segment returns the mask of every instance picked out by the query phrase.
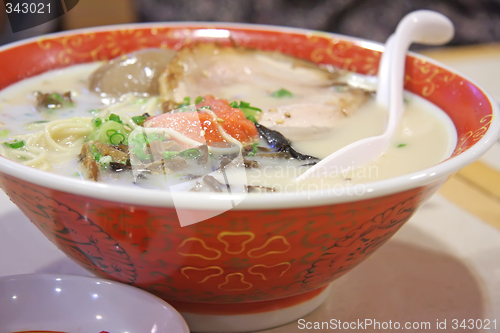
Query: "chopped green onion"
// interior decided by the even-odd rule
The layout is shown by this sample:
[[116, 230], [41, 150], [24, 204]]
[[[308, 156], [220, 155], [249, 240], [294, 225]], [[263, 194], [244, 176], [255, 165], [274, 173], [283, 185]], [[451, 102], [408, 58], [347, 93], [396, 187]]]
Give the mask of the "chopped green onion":
[[186, 158], [193, 159], [199, 156], [200, 155], [200, 151], [198, 149], [192, 148], [193, 149], [188, 149], [179, 153], [179, 155]]
[[180, 152], [174, 151], [167, 151], [163, 152], [163, 157], [168, 160], [169, 159], [171, 159], [180, 154], [178, 153]]
[[239, 103], [235, 101], [229, 104], [232, 108], [237, 108], [241, 110], [244, 114], [247, 119], [255, 123], [257, 122], [256, 117], [256, 116], [258, 112], [262, 112], [261, 109], [254, 107], [251, 106], [250, 103], [245, 102], [241, 101]]
[[0, 132], [0, 137], [2, 137], [6, 136], [10, 133], [9, 130], [5, 129], [1, 131]]
[[246, 117], [246, 118], [254, 123], [257, 123], [257, 118], [256, 120], [255, 116], [251, 115], [247, 116]]
[[202, 96], [198, 96], [195, 100], [195, 104], [199, 104], [200, 103], [204, 101], [202, 100], [204, 100]]
[[185, 97], [181, 103], [177, 105], [177, 108], [181, 108], [187, 106], [191, 104], [191, 100], [190, 97]]
[[334, 88], [336, 92], [345, 92], [349, 90], [349, 86], [342, 84], [338, 84], [340, 85], [335, 85]]
[[63, 102], [65, 101], [62, 95], [58, 93], [52, 93], [54, 94], [50, 94], [48, 97], [61, 103], [65, 103]]
[[99, 164], [102, 166], [109, 166], [110, 162], [114, 161], [113, 160], [111, 156], [102, 156], [99, 161]]
[[135, 105], [141, 105], [146, 103], [147, 101], [147, 99], [143, 98], [139, 98], [141, 99], [138, 99], [135, 101], [134, 102]]
[[293, 97], [293, 94], [289, 91], [285, 89], [279, 89], [271, 94], [272, 97], [278, 98], [289, 97]]
[[106, 135], [109, 137], [110, 137], [114, 134], [118, 132], [114, 129], [110, 129], [106, 131]]
[[165, 134], [166, 133], [163, 133], [160, 135], [156, 133], [152, 133], [147, 136], [147, 139], [149, 142], [154, 141], [163, 141]]
[[397, 148], [405, 147], [407, 144], [402, 143], [398, 145]]
[[99, 127], [102, 123], [102, 119], [98, 117], [94, 117], [96, 118], [93, 118], [92, 123], [95, 127]]
[[118, 115], [114, 114], [110, 114], [109, 119], [110, 121], [114, 121], [118, 123], [122, 124], [122, 121]]
[[136, 117], [132, 117], [133, 122], [140, 126], [144, 123], [147, 118], [146, 116], [134, 116]]
[[14, 149], [18, 149], [24, 147], [25, 143], [24, 141], [18, 141], [17, 139], [12, 143], [4, 142], [3, 145], [8, 148]]
[[114, 133], [114, 134], [109, 137], [111, 138], [109, 138], [112, 145], [117, 145], [123, 143], [125, 139], [125, 136], [123, 134], [119, 133]]
[[133, 153], [142, 161], [150, 160], [152, 159], [152, 155], [150, 154], [146, 154], [144, 151], [142, 146], [141, 146], [138, 145], [133, 147], [132, 152]]
[[255, 154], [256, 154], [258, 150], [258, 145], [260, 144], [256, 143], [253, 143], [252, 146], [253, 149], [252, 152], [249, 153], [248, 156], [255, 156]]
[[99, 162], [102, 155], [97, 149], [98, 148], [94, 145], [91, 146], [91, 151], [93, 155], [95, 161]]

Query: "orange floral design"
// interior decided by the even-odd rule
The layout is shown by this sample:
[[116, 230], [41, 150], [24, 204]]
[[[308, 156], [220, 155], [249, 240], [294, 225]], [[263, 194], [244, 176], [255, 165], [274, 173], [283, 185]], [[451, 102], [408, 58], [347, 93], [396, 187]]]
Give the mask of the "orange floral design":
[[[225, 252], [231, 254], [238, 254], [242, 253], [245, 249], [246, 245], [250, 242], [255, 238], [254, 234], [250, 232], [222, 232], [216, 237], [220, 242], [224, 244], [225, 248]], [[238, 240], [241, 240], [243, 237], [244, 240], [239, 244]], [[232, 239], [232, 241], [227, 241], [224, 239]]]
[[[343, 69], [355, 72], [361, 70], [368, 75], [372, 75], [377, 72], [380, 59], [380, 53], [376, 51], [371, 51], [370, 55], [362, 54], [355, 54], [346, 58], [345, 54], [352, 54], [352, 49], [358, 46], [349, 41], [331, 39], [326, 47], [316, 47], [311, 53], [311, 61], [319, 63], [326, 62], [331, 63], [332, 61], [337, 64]], [[309, 41], [313, 44], [319, 44], [319, 40], [326, 37], [319, 35], [310, 38]]]
[[281, 263], [271, 266], [267, 266], [262, 264], [258, 264], [251, 267], [247, 270], [250, 274], [257, 275], [261, 276], [263, 280], [266, 280], [275, 278], [279, 278], [285, 274], [291, 266], [291, 264], [287, 262], [283, 262], [285, 263]]
[[192, 256], [199, 257], [206, 260], [215, 260], [221, 257], [221, 252], [215, 249], [211, 248], [206, 245], [204, 241], [198, 238], [187, 238], [182, 242], [178, 248], [178, 254], [185, 256]]
[[480, 128], [474, 131], [470, 131], [466, 133], [460, 138], [455, 151], [453, 155], [458, 155], [469, 148], [471, 145], [471, 141], [474, 143], [478, 141], [483, 138], [489, 127], [489, 125], [493, 119], [493, 115], [487, 115], [480, 120], [480, 124], [484, 124]]
[[232, 273], [225, 276], [225, 282], [221, 284], [219, 284], [218, 288], [225, 291], [241, 291], [250, 289], [254, 286], [252, 284], [245, 281], [244, 276], [242, 273]]
[[74, 59], [88, 59], [90, 54], [91, 59], [96, 61], [99, 60], [99, 53], [103, 50], [104, 46], [101, 44], [94, 47], [90, 50], [88, 49], [87, 45], [92, 45], [97, 36], [93, 33], [79, 35], [62, 37], [62, 38], [46, 40], [40, 38], [37, 42], [38, 46], [45, 51], [55, 48], [59, 48], [62, 49], [57, 54], [56, 58], [61, 65], [68, 65], [74, 63]]
[[181, 268], [181, 273], [188, 279], [193, 281], [197, 283], [202, 283], [208, 280], [209, 278], [221, 275], [223, 274], [223, 270], [219, 267], [215, 266], [212, 266], [204, 268], [185, 267]]
[[248, 252], [248, 256], [252, 258], [258, 258], [266, 256], [272, 254], [279, 254], [287, 252], [290, 250], [291, 246], [288, 242], [285, 237], [281, 236], [274, 236], [267, 240], [265, 244], [260, 247], [253, 249]]
[[112, 57], [127, 53], [133, 50], [139, 49], [144, 47], [147, 42], [147, 38], [144, 37], [143, 31], [131, 29], [124, 30], [112, 31], [105, 37], [106, 41], [105, 48], [109, 50]]
[[[233, 260], [245, 262], [251, 258], [259, 258], [274, 255], [278, 259], [278, 255], [288, 252], [292, 248], [284, 236], [278, 235], [270, 238], [262, 244], [251, 244], [255, 239], [254, 233], [246, 231], [238, 232], [223, 231], [217, 234], [216, 239], [223, 249], [216, 248], [207, 246], [204, 240], [197, 238], [189, 238], [184, 240], [177, 249], [179, 254], [183, 256], [188, 256], [201, 258], [207, 261], [212, 261], [220, 258], [223, 254], [230, 257], [237, 255], [241, 255], [228, 260]], [[182, 275], [187, 279], [196, 283], [203, 283], [210, 279], [221, 276], [225, 276], [223, 282], [217, 285], [219, 289], [225, 291], [240, 291], [250, 289], [254, 286], [248, 279], [244, 272], [225, 272], [224, 269], [218, 266], [211, 265], [207, 267], [199, 267], [185, 266], [180, 268]], [[249, 276], [259, 277], [263, 280], [274, 279], [282, 277], [291, 267], [291, 263], [276, 261], [276, 264], [267, 265], [261, 264], [255, 264], [247, 269]], [[252, 245], [248, 251], [246, 247]]]
[[444, 85], [448, 84], [456, 78], [456, 75], [438, 67], [433, 64], [429, 63], [425, 60], [415, 58], [413, 61], [413, 67], [416, 75], [410, 75], [406, 74], [405, 78], [405, 82], [408, 83], [410, 82], [416, 85], [423, 86], [421, 91], [422, 97], [427, 97], [433, 94], [435, 90]]
[[107, 32], [104, 43], [96, 43], [97, 37], [96, 33], [85, 33], [77, 35], [50, 39], [41, 39], [37, 41], [38, 46], [44, 51], [53, 50], [57, 50], [56, 58], [60, 65], [67, 65], [75, 63], [75, 60], [79, 59], [87, 61], [90, 59], [92, 61], [107, 60], [115, 57], [124, 54], [143, 48], [148, 47], [148, 40], [143, 34], [143, 30], [125, 29]]

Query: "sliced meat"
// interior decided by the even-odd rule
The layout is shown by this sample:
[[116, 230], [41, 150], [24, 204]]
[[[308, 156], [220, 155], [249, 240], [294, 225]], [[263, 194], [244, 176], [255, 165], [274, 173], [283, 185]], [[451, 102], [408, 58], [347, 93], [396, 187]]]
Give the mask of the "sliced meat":
[[87, 172], [87, 174], [88, 178], [92, 179], [97, 182], [99, 175], [99, 164], [95, 161], [94, 156], [91, 149], [92, 143], [90, 142], [86, 142], [82, 147], [82, 149], [80, 155], [79, 154], [80, 161]]
[[110, 156], [114, 162], [122, 163], [126, 163], [126, 161], [129, 157], [128, 153], [121, 150], [116, 147], [117, 146], [108, 145], [99, 141], [96, 141], [92, 143], [96, 146], [98, 152], [102, 154], [102, 156]]
[[172, 101], [179, 103], [186, 97], [194, 98], [208, 94], [231, 101], [245, 101], [262, 110], [257, 116], [258, 122], [271, 129], [280, 131], [292, 141], [298, 140], [319, 138], [332, 130], [348, 115], [364, 104], [371, 92], [351, 87], [345, 84], [342, 72], [320, 67], [313, 64], [276, 53], [266, 52], [244, 48], [224, 47], [214, 44], [198, 44], [181, 49], [161, 76], [159, 81], [162, 98], [170, 106]]

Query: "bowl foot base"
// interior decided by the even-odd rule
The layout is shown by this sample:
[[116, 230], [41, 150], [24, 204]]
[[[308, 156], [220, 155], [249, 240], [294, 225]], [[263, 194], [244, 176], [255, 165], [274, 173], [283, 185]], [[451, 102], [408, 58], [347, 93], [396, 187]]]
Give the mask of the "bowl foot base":
[[169, 301], [183, 316], [192, 332], [218, 332], [222, 333], [235, 332], [245, 332], [263, 330], [283, 325], [302, 318], [317, 308], [325, 301], [329, 294], [331, 287], [327, 286], [316, 290], [292, 297], [269, 301], [234, 304], [206, 304]]

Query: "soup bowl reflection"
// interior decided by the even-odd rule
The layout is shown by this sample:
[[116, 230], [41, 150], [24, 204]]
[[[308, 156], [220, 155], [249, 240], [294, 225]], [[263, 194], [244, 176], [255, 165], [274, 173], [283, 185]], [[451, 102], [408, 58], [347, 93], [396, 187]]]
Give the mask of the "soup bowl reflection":
[[[445, 111], [456, 126], [458, 142], [451, 157], [442, 163], [416, 173], [359, 186], [320, 190], [312, 188], [302, 192], [249, 195], [232, 209], [226, 211], [227, 198], [217, 194], [195, 193], [177, 193], [174, 198], [167, 192], [127, 188], [66, 178], [17, 164], [2, 157], [0, 165], [0, 186], [47, 238], [72, 259], [96, 275], [137, 286], [165, 299], [185, 313], [210, 315], [262, 313], [306, 304], [323, 294], [327, 285], [359, 264], [388, 240], [453, 173], [478, 158], [496, 139], [499, 127], [497, 108], [485, 92], [467, 79], [440, 65], [415, 55], [409, 55], [406, 64], [406, 89], [430, 101]], [[328, 64], [363, 74], [376, 74], [382, 45], [342, 36], [286, 28], [225, 24], [202, 25], [188, 23], [118, 26], [51, 35], [6, 46], [0, 49], [0, 88], [48, 70], [74, 64], [109, 59], [141, 48], [154, 47], [178, 48], [189, 43], [209, 41], [278, 51], [317, 63]], [[215, 211], [223, 212], [204, 221], [183, 227], [178, 223], [180, 214], [210, 214]], [[307, 313], [321, 302], [317, 302], [299, 313]], [[285, 319], [289, 321], [297, 317], [297, 313]]]

